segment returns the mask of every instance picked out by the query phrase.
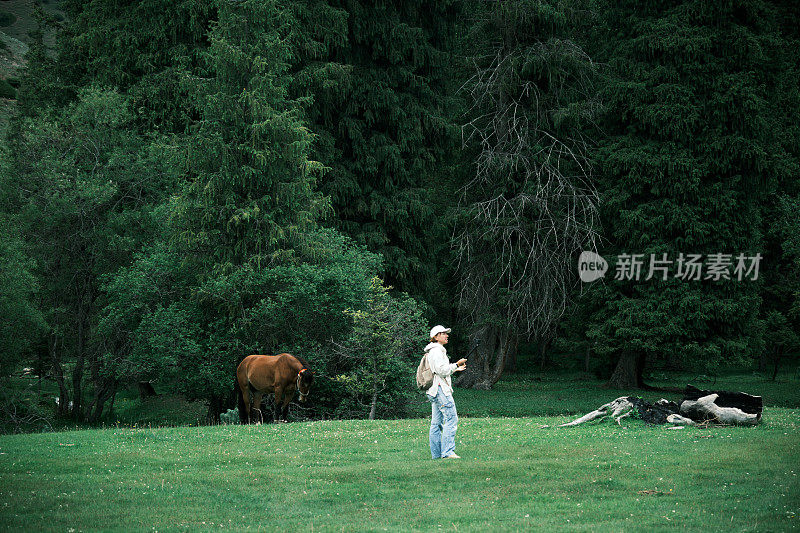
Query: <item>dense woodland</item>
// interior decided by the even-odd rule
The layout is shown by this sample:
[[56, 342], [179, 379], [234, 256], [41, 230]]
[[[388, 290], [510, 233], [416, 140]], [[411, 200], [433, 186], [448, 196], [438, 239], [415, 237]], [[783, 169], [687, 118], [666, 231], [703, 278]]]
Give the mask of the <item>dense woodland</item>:
[[[0, 151], [0, 369], [5, 377], [29, 367], [58, 385], [60, 416], [97, 423], [109, 412], [120, 389], [149, 380], [158, 390], [208, 402], [211, 420], [233, 405], [234, 368], [246, 354], [292, 352], [304, 356], [319, 376], [307, 417], [402, 417], [428, 328], [439, 322], [454, 328], [452, 355], [477, 346], [459, 386], [489, 389], [506, 373], [521, 369], [580, 368], [624, 389], [646, 388], [646, 373], [661, 369], [713, 373], [735, 366], [772, 372], [796, 362], [800, 346], [800, 7], [792, 0], [617, 0], [389, 1], [331, 0], [63, 0], [61, 21], [41, 9], [12, 99], [16, 106]], [[724, 276], [678, 277], [675, 273], [689, 254], [730, 261]], [[600, 282], [581, 283], [577, 257], [588, 249], [609, 260], [610, 270]], [[625, 254], [643, 254], [641, 279], [615, 279], [615, 262]], [[737, 279], [738, 255], [762, 257], [757, 273]], [[651, 257], [670, 261], [669, 275], [646, 277]]]

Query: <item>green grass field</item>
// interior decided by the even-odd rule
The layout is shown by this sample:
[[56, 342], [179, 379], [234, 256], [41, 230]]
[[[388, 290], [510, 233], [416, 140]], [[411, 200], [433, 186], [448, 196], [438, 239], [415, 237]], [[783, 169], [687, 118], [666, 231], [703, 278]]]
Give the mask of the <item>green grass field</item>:
[[557, 429], [568, 417], [500, 418], [461, 418], [457, 441], [462, 460], [430, 460], [427, 449], [428, 420], [360, 421], [330, 421], [258, 426], [215, 426], [147, 429], [119, 428], [0, 436], [0, 529], [60, 531], [101, 530], [199, 530], [229, 528], [260, 530], [350, 531], [563, 529], [585, 531], [655, 530], [782, 531], [797, 528], [800, 511], [799, 410], [776, 408], [766, 411], [763, 424], [755, 428], [675, 429], [647, 426], [639, 421]]
[[[683, 394], [667, 392], [607, 389], [602, 386], [605, 381], [580, 373], [533, 373], [510, 375], [504, 378], [491, 391], [468, 390], [460, 389], [456, 392], [459, 415], [480, 417], [491, 416], [524, 417], [550, 415], [569, 415], [584, 414], [620, 396], [639, 395], [652, 402], [663, 397], [680, 403]], [[734, 390], [762, 396], [766, 407], [800, 407], [800, 379], [793, 374], [772, 382], [759, 375], [738, 373], [718, 377], [714, 379], [682, 374], [661, 375], [659, 379], [652, 379], [648, 382], [655, 386], [683, 388], [688, 382], [702, 389]], [[428, 416], [430, 407], [424, 402], [419, 402], [414, 408], [414, 414], [419, 417]]]
[[[607, 422], [573, 428], [553, 427], [630, 391], [603, 389], [600, 382], [578, 374], [527, 374], [507, 377], [491, 391], [455, 391], [461, 419], [456, 447], [463, 460], [431, 461], [427, 447], [428, 405], [421, 396], [414, 408], [417, 418], [405, 420], [298, 422], [284, 425], [156, 427], [161, 424], [197, 424], [206, 407], [167, 396], [141, 400], [131, 391], [121, 394], [114, 409], [118, 427], [0, 436], [0, 530], [191, 530], [222, 529], [337, 531], [455, 530], [468, 531], [539, 529], [591, 531], [691, 530], [696, 531], [784, 531], [800, 528], [800, 437], [800, 384], [793, 373], [773, 383], [753, 374], [736, 374], [705, 382], [686, 376], [671, 376], [654, 384], [674, 386], [689, 381], [706, 388], [741, 390], [764, 395], [765, 411], [762, 425], [752, 428], [667, 429], [628, 419], [621, 427]], [[649, 400], [680, 395], [649, 392], [640, 394]]]
[[[457, 393], [458, 410], [461, 417], [521, 417], [584, 414], [621, 395], [640, 395], [652, 402], [662, 397], [679, 402], [682, 394], [653, 391], [617, 390], [603, 388], [604, 381], [582, 373], [549, 373], [513, 373], [505, 377], [490, 391], [483, 391], [459, 389]], [[204, 423], [208, 407], [202, 402], [187, 402], [178, 397], [163, 395], [141, 401], [136, 388], [121, 390], [115, 401], [113, 415], [103, 420], [103, 424], [128, 427], [196, 425]], [[761, 375], [750, 373], [735, 373], [712, 379], [683, 374], [662, 375], [648, 381], [654, 385], [680, 387], [690, 383], [702, 388], [742, 391], [763, 396], [765, 407], [800, 408], [800, 373], [793, 369], [784, 373], [774, 383]], [[0, 380], [0, 386], [18, 391], [21, 395], [32, 398], [39, 397], [38, 381], [34, 378], [14, 378]], [[43, 412], [54, 409], [53, 400], [57, 393], [54, 383], [44, 381], [40, 408]], [[420, 395], [411, 405], [410, 416], [420, 418], [430, 416], [430, 406]], [[76, 428], [74, 422], [51, 420], [51, 426], [59, 430]]]

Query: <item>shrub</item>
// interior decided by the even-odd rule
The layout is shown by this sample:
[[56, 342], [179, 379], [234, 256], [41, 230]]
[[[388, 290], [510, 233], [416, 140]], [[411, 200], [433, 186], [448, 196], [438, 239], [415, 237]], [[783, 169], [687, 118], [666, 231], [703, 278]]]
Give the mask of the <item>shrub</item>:
[[225, 412], [220, 414], [220, 424], [239, 424], [240, 422], [238, 407], [233, 409], [229, 409]]
[[40, 405], [36, 398], [21, 391], [12, 390], [4, 383], [0, 390], [0, 434], [52, 430], [52, 424], [53, 410]]
[[412, 379], [420, 351], [426, 340], [426, 324], [420, 305], [406, 294], [391, 295], [379, 278], [374, 277], [371, 282], [371, 292], [364, 305], [359, 309], [349, 308], [343, 312], [352, 319], [353, 326], [349, 333], [338, 346], [339, 363], [335, 379], [345, 393], [337, 414], [344, 417], [388, 418], [408, 416], [408, 406], [416, 393]]
[[[312, 370], [321, 377], [313, 386], [311, 407], [302, 413], [305, 418], [332, 417], [343, 400], [358, 395], [359, 391], [323, 377], [354, 373], [354, 361], [337, 356], [332, 348], [350, 335], [355, 318], [346, 310], [366, 310], [375, 290], [372, 280], [380, 270], [380, 258], [355, 245], [348, 239], [332, 230], [320, 230], [308, 234], [307, 243], [317, 251], [303, 260], [274, 266], [242, 265], [238, 268], [209, 277], [198, 286], [193, 272], [184, 267], [180, 255], [163, 242], [142, 253], [132, 265], [109, 277], [103, 289], [109, 301], [103, 312], [97, 331], [107, 342], [124, 348], [109, 354], [106, 366], [128, 379], [155, 379], [174, 384], [169, 393], [184, 394], [189, 400], [205, 400], [222, 409], [235, 406], [235, 399], [226, 400], [231, 392], [236, 365], [248, 354], [289, 352], [308, 360]], [[391, 399], [391, 395], [383, 394], [378, 401]], [[362, 404], [360, 416], [366, 416]]]

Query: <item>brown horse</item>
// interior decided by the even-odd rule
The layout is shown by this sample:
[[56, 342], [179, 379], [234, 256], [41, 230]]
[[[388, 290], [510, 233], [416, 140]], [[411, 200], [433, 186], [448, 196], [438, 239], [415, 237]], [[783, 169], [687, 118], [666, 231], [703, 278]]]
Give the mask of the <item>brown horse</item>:
[[273, 392], [275, 397], [273, 420], [279, 422], [281, 412], [285, 422], [288, 415], [288, 405], [294, 395], [295, 389], [299, 391], [301, 402], [305, 402], [310, 391], [310, 387], [313, 381], [313, 374], [308, 367], [307, 363], [301, 358], [287, 353], [276, 355], [249, 355], [239, 364], [236, 374], [238, 389], [238, 400], [240, 419], [242, 423], [254, 421], [251, 414], [254, 409], [260, 414], [257, 420], [263, 422], [260, 406], [263, 392]]

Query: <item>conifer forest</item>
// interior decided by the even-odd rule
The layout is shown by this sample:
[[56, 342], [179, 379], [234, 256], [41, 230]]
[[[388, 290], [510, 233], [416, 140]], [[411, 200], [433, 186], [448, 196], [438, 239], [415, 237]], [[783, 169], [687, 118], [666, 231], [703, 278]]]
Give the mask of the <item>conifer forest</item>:
[[[457, 387], [487, 390], [513, 372], [577, 370], [602, 379], [612, 388], [642, 390], [655, 372], [675, 371], [712, 376], [733, 368], [772, 376], [800, 362], [800, 4], [792, 0], [452, 0], [422, 1], [304, 0], [0, 0], [0, 376], [33, 372], [57, 395], [58, 417], [93, 424], [105, 419], [121, 391], [148, 382], [159, 392], [204, 402], [211, 422], [233, 406], [235, 367], [248, 354], [298, 353], [319, 377], [306, 418], [395, 418], [405, 416], [416, 367], [433, 325], [451, 327], [450, 360], [471, 354]], [[2, 413], [34, 409], [3, 386]]]

